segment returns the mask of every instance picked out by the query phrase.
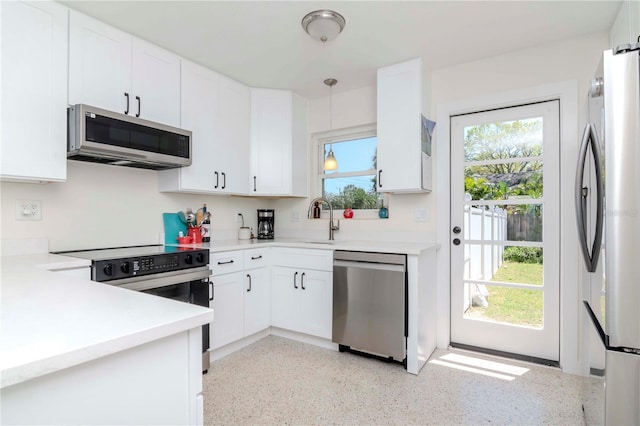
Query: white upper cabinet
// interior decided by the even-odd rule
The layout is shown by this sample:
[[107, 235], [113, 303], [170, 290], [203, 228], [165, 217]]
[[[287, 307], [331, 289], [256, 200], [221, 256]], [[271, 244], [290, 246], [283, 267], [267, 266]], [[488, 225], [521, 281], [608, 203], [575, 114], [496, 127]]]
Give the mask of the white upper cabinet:
[[180, 126], [180, 57], [87, 16], [70, 10], [69, 39], [69, 104], [87, 104], [112, 111], [119, 112], [178, 127]]
[[308, 145], [307, 122], [307, 106], [305, 101], [290, 91], [269, 89], [251, 89], [251, 177], [249, 194], [258, 195], [274, 195], [307, 196], [308, 190]]
[[246, 178], [249, 174], [249, 160], [251, 129], [251, 93], [250, 88], [226, 77], [220, 75], [218, 89], [218, 105], [216, 125], [216, 169], [219, 170], [222, 188], [222, 192], [236, 194], [247, 194], [248, 187]]
[[430, 156], [422, 152], [421, 142], [422, 128], [422, 60], [418, 58], [406, 62], [378, 69], [377, 76], [377, 165], [378, 171], [377, 186], [378, 192], [422, 192], [431, 190], [432, 173]]
[[189, 192], [194, 193], [247, 194], [247, 177], [249, 170], [250, 108], [250, 89], [199, 65], [183, 60], [181, 80], [181, 127], [192, 131], [192, 165], [188, 167], [159, 171], [159, 187], [161, 191]]
[[64, 181], [66, 177], [66, 151], [67, 29], [68, 9], [55, 2], [33, 2], [1, 1], [0, 5], [1, 25], [1, 91], [0, 171], [2, 180], [35, 181]]

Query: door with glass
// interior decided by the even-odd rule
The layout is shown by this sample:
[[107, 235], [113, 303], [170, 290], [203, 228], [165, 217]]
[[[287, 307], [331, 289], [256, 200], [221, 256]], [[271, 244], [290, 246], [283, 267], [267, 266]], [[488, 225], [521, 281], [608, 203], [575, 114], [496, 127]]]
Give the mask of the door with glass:
[[527, 357], [553, 361], [559, 361], [559, 251], [560, 237], [559, 168], [560, 156], [559, 133], [559, 100], [537, 103], [451, 117], [451, 341], [453, 346], [466, 346], [516, 354]]

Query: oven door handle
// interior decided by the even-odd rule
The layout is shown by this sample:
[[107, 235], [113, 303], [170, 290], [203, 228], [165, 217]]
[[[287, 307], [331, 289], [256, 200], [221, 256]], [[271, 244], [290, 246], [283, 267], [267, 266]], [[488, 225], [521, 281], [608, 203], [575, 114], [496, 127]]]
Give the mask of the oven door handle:
[[143, 291], [193, 281], [209, 277], [212, 273], [208, 266], [204, 266], [183, 271], [175, 271], [138, 277], [134, 277], [106, 282], [104, 283], [136, 291]]

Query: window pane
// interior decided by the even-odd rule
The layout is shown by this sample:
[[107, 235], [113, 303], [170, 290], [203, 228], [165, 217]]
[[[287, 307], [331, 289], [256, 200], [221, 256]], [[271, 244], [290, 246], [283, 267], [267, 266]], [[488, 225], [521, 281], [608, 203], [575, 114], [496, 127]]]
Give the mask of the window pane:
[[514, 196], [527, 196], [533, 198], [543, 198], [543, 184], [542, 161], [533, 161], [531, 162], [518, 162], [480, 166], [465, 166], [465, 192], [469, 193], [473, 200], [492, 200], [507, 199]]
[[543, 292], [530, 289], [511, 288], [507, 287], [465, 283], [466, 304], [464, 315], [464, 319], [480, 320], [539, 328], [543, 327]]
[[521, 120], [493, 123], [488, 123], [464, 128], [465, 161], [476, 161], [538, 156], [542, 155], [543, 117]]
[[370, 137], [368, 138], [333, 143], [324, 145], [324, 157], [325, 159], [331, 146], [338, 163], [338, 170], [332, 171], [324, 171], [325, 175], [337, 172], [341, 173], [352, 172], [375, 169], [377, 137]]
[[347, 177], [328, 179], [330, 178], [323, 179], [323, 196], [330, 201], [334, 209], [342, 209], [348, 207], [354, 209], [373, 209], [377, 208], [377, 204], [378, 196], [375, 189], [375, 175], [366, 175], [364, 176]]
[[479, 240], [512, 241], [542, 242], [543, 232], [543, 206], [539, 204], [507, 204], [499, 206], [472, 205], [464, 208], [464, 235], [465, 239]]

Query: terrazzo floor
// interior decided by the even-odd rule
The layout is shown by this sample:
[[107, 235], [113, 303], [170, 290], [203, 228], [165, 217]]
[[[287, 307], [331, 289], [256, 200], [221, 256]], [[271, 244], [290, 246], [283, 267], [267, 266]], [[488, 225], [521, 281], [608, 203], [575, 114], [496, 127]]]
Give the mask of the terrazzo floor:
[[584, 425], [581, 394], [585, 388], [598, 386], [598, 379], [585, 378], [561, 373], [558, 369], [455, 350], [437, 350], [418, 376], [407, 374], [402, 366], [318, 347], [274, 336], [270, 336], [213, 363], [208, 374], [203, 376], [205, 424], [243, 425], [256, 424], [305, 424], [394, 425], [398, 424], [443, 425], [503, 424], [508, 425]]

